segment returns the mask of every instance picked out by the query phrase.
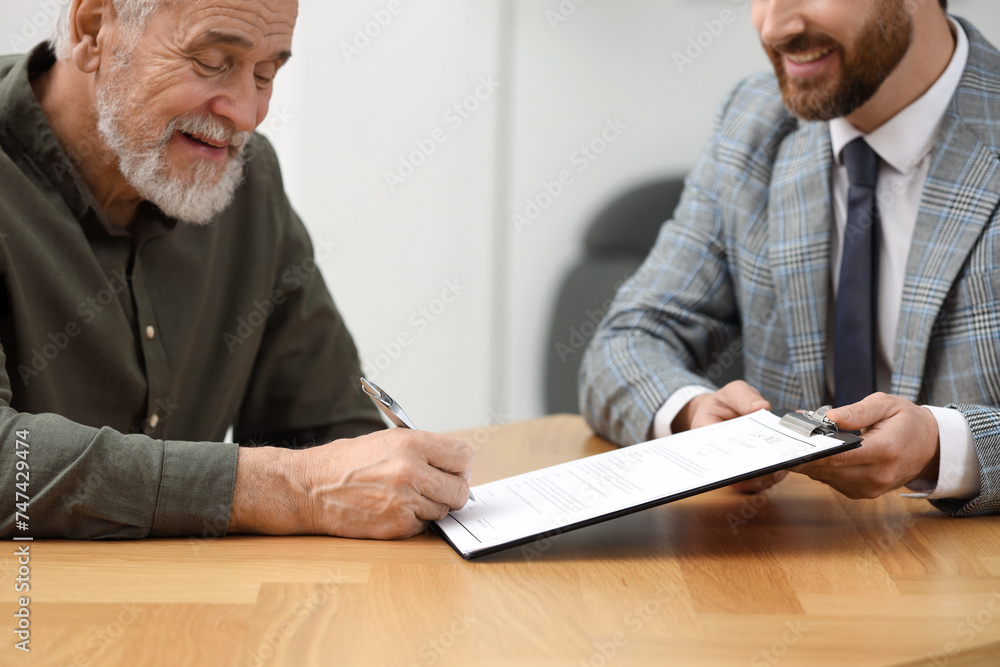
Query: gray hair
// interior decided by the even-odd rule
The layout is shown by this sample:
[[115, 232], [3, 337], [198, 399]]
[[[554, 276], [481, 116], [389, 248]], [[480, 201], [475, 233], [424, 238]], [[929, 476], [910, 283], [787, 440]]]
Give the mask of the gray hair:
[[[149, 19], [161, 6], [170, 0], [112, 0], [113, 7], [122, 25], [127, 46], [134, 42]], [[54, 34], [50, 42], [57, 57], [61, 59], [69, 58], [70, 52], [70, 37], [69, 16], [72, 0], [65, 0], [67, 5], [58, 17]]]

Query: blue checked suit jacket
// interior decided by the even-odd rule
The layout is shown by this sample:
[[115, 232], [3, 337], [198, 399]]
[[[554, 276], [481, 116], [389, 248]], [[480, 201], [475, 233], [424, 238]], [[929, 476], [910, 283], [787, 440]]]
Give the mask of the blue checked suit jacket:
[[[594, 431], [622, 445], [647, 440], [655, 413], [673, 392], [691, 383], [709, 386], [734, 353], [743, 352], [746, 380], [777, 408], [812, 409], [827, 402], [824, 370], [830, 290], [830, 241], [833, 219], [830, 180], [832, 153], [827, 123], [798, 121], [785, 108], [774, 76], [758, 75], [742, 82], [723, 106], [715, 134], [689, 177], [674, 218], [663, 225], [654, 249], [635, 275], [622, 286], [584, 358], [580, 377], [581, 409]], [[896, 342], [891, 392], [917, 403], [955, 407], [963, 413], [971, 427], [981, 466], [981, 494], [968, 501], [933, 501], [948, 514], [968, 515], [1000, 512], [1000, 157], [1000, 54], [972, 25], [962, 22], [970, 41], [969, 62], [940, 127], [909, 254]]]

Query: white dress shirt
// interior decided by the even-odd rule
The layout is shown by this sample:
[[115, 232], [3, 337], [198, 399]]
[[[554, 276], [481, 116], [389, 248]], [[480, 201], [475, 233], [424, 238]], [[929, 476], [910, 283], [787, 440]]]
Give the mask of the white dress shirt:
[[[928, 174], [938, 127], [955, 92], [968, 59], [969, 43], [963, 29], [956, 22], [950, 21], [956, 40], [956, 47], [948, 67], [927, 92], [873, 132], [866, 135], [842, 117], [829, 122], [834, 164], [831, 174], [835, 228], [831, 238], [831, 293], [836, 299], [846, 221], [848, 178], [841, 156], [842, 148], [855, 138], [863, 137], [880, 158], [877, 192], [879, 215], [878, 339], [876, 349], [876, 387], [890, 394], [896, 336], [908, 256], [923, 189]], [[940, 467], [937, 483], [917, 479], [909, 485], [917, 497], [938, 498], [966, 498], [978, 495], [980, 488], [979, 463], [970, 428], [959, 410], [928, 406], [937, 421], [940, 435]], [[692, 385], [675, 391], [658, 411], [654, 419], [653, 437], [663, 437], [671, 433], [670, 425], [680, 409], [696, 396], [710, 391], [703, 387]], [[829, 391], [833, 396], [833, 348], [831, 344], [827, 347], [826, 380]], [[831, 300], [828, 339], [833, 340], [833, 304]]]

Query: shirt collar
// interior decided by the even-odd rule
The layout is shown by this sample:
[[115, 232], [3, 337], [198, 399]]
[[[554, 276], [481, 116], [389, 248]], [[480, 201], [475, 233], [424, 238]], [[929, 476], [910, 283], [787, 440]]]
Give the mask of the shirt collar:
[[[88, 236], [132, 236], [129, 231], [111, 224], [58, 141], [31, 87], [30, 79], [48, 70], [54, 65], [56, 58], [48, 42], [42, 42], [17, 62], [0, 86], [0, 145], [10, 154], [18, 154], [28, 162], [51, 183]], [[148, 202], [142, 202], [133, 231], [142, 228], [145, 236], [155, 236], [168, 232], [176, 226], [177, 221], [163, 214]]]
[[956, 38], [956, 47], [948, 67], [929, 89], [920, 97], [870, 134], [866, 135], [844, 118], [837, 118], [829, 121], [831, 141], [835, 161], [838, 166], [843, 165], [841, 154], [843, 147], [858, 137], [863, 137], [883, 161], [899, 172], [905, 174], [916, 168], [933, 147], [937, 129], [956, 91], [968, 60], [969, 44], [967, 36], [961, 25], [949, 17], [949, 21]]
[[55, 63], [55, 58], [47, 43], [41, 43], [28, 54], [19, 59], [5, 79], [0, 95], [0, 117], [3, 121], [0, 137], [4, 150], [14, 158], [28, 162], [49, 181], [65, 202], [75, 217], [82, 220], [91, 208], [96, 208], [96, 203], [79, 178], [53, 132], [33, 91], [30, 82], [30, 78], [48, 70]]

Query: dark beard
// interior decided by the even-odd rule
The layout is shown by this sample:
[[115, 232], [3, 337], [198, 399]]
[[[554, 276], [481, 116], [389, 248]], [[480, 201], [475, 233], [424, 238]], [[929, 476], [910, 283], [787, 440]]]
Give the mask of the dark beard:
[[[764, 44], [765, 51], [771, 60], [780, 85], [784, 102], [789, 111], [803, 120], [824, 121], [849, 115], [869, 100], [898, 65], [910, 47], [913, 33], [912, 21], [901, 3], [894, 0], [883, 0], [850, 52], [841, 44], [827, 37], [802, 34], [777, 47]], [[833, 80], [800, 81], [788, 76], [782, 61], [782, 53], [800, 53], [811, 50], [835, 48], [841, 57], [840, 71]]]

